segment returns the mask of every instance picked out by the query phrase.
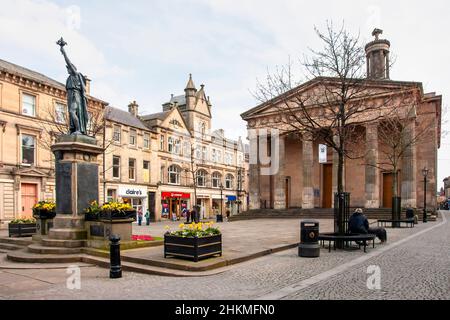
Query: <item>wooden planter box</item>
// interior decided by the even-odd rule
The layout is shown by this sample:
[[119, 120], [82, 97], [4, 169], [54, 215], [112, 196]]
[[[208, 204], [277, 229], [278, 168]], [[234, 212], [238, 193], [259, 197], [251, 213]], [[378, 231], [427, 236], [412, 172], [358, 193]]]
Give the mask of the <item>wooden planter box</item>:
[[20, 237], [31, 236], [35, 234], [36, 234], [36, 224], [34, 223], [24, 224], [26, 223], [19, 224], [21, 223], [15, 224], [11, 224], [11, 222], [8, 226], [9, 233], [9, 237], [16, 236]]
[[85, 221], [98, 221], [99, 219], [100, 214], [85, 213]]
[[129, 210], [124, 212], [116, 211], [109, 211], [101, 212], [99, 215], [99, 219], [102, 220], [118, 220], [125, 219], [123, 220], [132, 219], [136, 220], [136, 210]]
[[217, 235], [199, 238], [174, 236], [166, 234], [164, 237], [164, 257], [171, 256], [177, 257], [190, 260], [197, 262], [201, 259], [208, 258], [217, 255], [222, 256], [222, 235]]
[[56, 214], [56, 211], [51, 211], [39, 209], [33, 209], [33, 217], [37, 219], [39, 219], [46, 220], [55, 218]]

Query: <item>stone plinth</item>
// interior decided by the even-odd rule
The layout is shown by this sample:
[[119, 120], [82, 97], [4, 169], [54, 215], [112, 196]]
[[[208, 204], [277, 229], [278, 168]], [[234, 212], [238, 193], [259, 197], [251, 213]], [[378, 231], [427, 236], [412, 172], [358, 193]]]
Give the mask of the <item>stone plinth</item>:
[[84, 209], [88, 207], [92, 201], [98, 201], [99, 185], [97, 156], [103, 152], [103, 148], [97, 145], [94, 138], [82, 135], [62, 135], [51, 148], [56, 160], [55, 169], [57, 214], [54, 220], [54, 227], [49, 232], [49, 239], [70, 240], [77, 240], [86, 239], [86, 232], [84, 222]]
[[87, 246], [90, 247], [103, 249], [109, 247], [109, 239], [112, 234], [117, 235], [121, 238], [121, 242], [128, 242], [132, 241], [132, 224], [134, 221], [134, 219], [116, 219], [114, 220], [86, 221], [87, 239]]

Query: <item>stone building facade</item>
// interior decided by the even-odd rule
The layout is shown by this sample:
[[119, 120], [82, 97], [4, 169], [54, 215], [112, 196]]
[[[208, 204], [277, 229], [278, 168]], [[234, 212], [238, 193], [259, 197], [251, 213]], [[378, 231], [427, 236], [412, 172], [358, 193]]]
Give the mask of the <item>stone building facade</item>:
[[[367, 102], [377, 105], [378, 101], [393, 101], [382, 112], [387, 115], [390, 109], [395, 108], [395, 102], [401, 99], [407, 102], [402, 119], [405, 125], [407, 137], [413, 137], [416, 131], [424, 131], [427, 138], [408, 145], [402, 157], [397, 175], [398, 181], [398, 193], [402, 196], [402, 206], [422, 207], [424, 198], [422, 168], [428, 167], [427, 203], [429, 207], [436, 207], [437, 169], [437, 151], [440, 145], [441, 129], [441, 109], [442, 97], [433, 93], [424, 93], [421, 83], [390, 80], [389, 69], [389, 41], [378, 38], [378, 33], [375, 40], [366, 45], [367, 67], [367, 77], [364, 81]], [[327, 143], [304, 133], [292, 133], [280, 135], [276, 151], [279, 157], [279, 168], [275, 174], [262, 174], [265, 165], [261, 163], [259, 154], [257, 161], [250, 162], [249, 175], [249, 185], [250, 209], [323, 208], [332, 208], [334, 195], [337, 190], [337, 154], [330, 146], [320, 154], [326, 155], [325, 161], [319, 161], [319, 147]], [[388, 166], [384, 166], [386, 154], [378, 135], [380, 126], [383, 122], [382, 118], [372, 122], [364, 122], [365, 115], [363, 113], [358, 120], [365, 125], [354, 126], [358, 142], [347, 142], [365, 156], [357, 159], [345, 158], [344, 169], [344, 189], [351, 194], [351, 207], [387, 208], [392, 206], [393, 172]], [[241, 115], [248, 125], [250, 139], [256, 139], [261, 132], [268, 132], [275, 127], [282, 128], [287, 124], [280, 120], [282, 116], [277, 106], [297, 96], [313, 96], [324, 82], [328, 84], [338, 83], [338, 79], [321, 77], [313, 79], [284, 94], [245, 112]], [[258, 154], [258, 144], [254, 143], [252, 148], [251, 153]], [[320, 114], [320, 105], [309, 106]], [[405, 114], [409, 107], [413, 112]]]
[[[247, 197], [245, 184], [248, 180], [243, 141], [233, 141], [223, 137], [223, 130], [211, 131], [211, 104], [203, 89], [197, 91], [191, 78], [184, 95], [173, 98], [162, 107], [164, 112], [140, 117], [138, 103], [132, 102], [128, 107], [128, 112], [111, 106], [105, 102], [88, 95], [88, 104], [91, 117], [90, 129], [100, 145], [105, 147], [104, 154], [98, 157], [100, 179], [99, 202], [104, 202], [117, 199], [127, 202], [144, 212], [149, 209], [152, 220], [158, 221], [172, 213], [180, 216], [184, 207], [191, 209], [195, 201], [192, 174], [188, 174], [192, 161], [198, 171], [197, 203], [201, 206], [204, 218], [212, 217], [222, 209], [224, 215], [228, 209], [233, 213], [246, 210]], [[0, 228], [15, 218], [32, 215], [32, 205], [41, 200], [55, 199], [54, 158], [50, 148], [58, 134], [65, 132], [67, 119], [66, 92], [64, 84], [49, 78], [44, 75], [0, 59]], [[193, 159], [190, 151], [191, 145], [196, 147]], [[86, 87], [90, 90], [90, 81]], [[169, 172], [169, 168], [177, 170]]]

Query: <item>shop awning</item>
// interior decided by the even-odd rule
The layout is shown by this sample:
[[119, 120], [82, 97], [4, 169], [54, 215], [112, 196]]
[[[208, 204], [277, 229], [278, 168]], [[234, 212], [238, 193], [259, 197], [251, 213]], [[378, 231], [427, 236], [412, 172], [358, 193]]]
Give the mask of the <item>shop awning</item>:
[[190, 199], [190, 193], [176, 192], [162, 192], [161, 195], [162, 199], [173, 198]]

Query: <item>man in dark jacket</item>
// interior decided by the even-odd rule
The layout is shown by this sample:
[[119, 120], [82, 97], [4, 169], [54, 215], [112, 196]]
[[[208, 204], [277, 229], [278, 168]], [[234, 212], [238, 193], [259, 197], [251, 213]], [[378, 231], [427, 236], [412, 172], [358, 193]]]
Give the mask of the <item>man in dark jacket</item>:
[[375, 234], [381, 241], [383, 244], [387, 239], [387, 234], [385, 229], [381, 227], [370, 227], [367, 218], [363, 214], [363, 209], [359, 208], [355, 210], [355, 211], [349, 219], [348, 224], [349, 230], [351, 233], [370, 234]]

